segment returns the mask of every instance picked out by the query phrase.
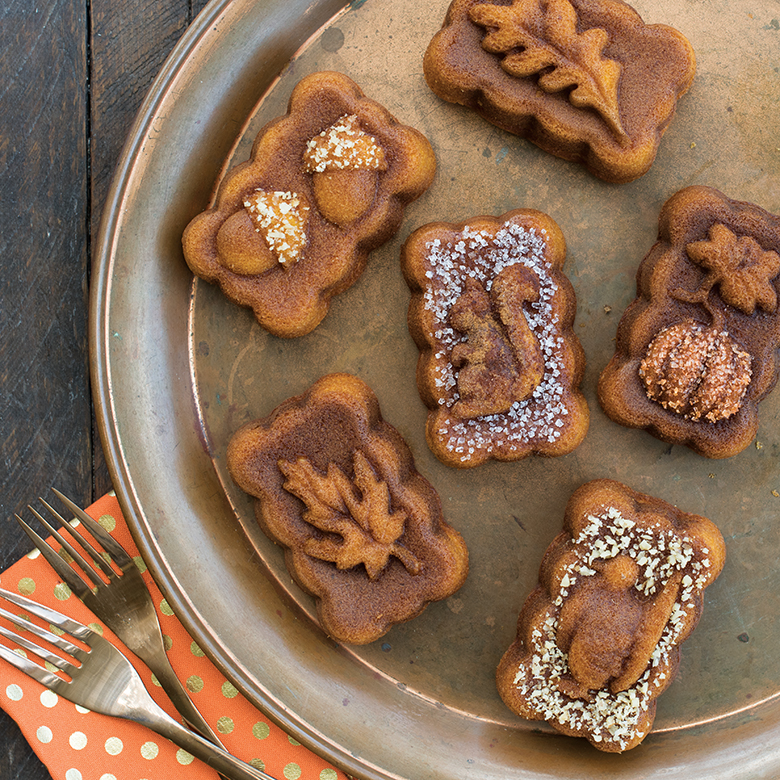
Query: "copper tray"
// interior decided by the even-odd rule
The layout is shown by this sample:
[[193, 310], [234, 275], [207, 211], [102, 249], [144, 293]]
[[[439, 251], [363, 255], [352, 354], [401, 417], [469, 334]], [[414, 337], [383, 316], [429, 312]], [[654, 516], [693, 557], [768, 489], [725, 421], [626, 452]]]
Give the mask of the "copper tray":
[[[651, 172], [629, 185], [611, 186], [435, 97], [422, 80], [421, 54], [443, 19], [448, 0], [425, 3], [409, 0], [218, 0], [209, 5], [181, 41], [156, 80], [130, 136], [107, 206], [95, 261], [91, 327], [94, 384], [104, 444], [117, 492], [140, 548], [170, 602], [203, 649], [252, 702], [305, 744], [357, 777], [496, 780], [511, 778], [751, 778], [780, 776], [780, 568], [777, 557], [780, 474], [780, 391], [762, 402], [758, 443], [728, 461], [712, 461], [607, 421], [594, 399], [597, 376], [610, 357], [618, 317], [634, 295], [634, 269], [655, 240], [658, 210], [671, 193], [691, 183], [711, 184], [731, 196], [780, 212], [780, 38], [776, 2], [643, 0], [633, 3], [647, 23], [668, 22], [692, 40], [700, 64], [693, 89], [682, 101]], [[587, 480], [608, 476], [712, 519], [727, 537], [728, 559], [723, 575], [707, 592], [704, 617], [684, 649], [680, 676], [660, 701], [654, 734], [628, 755], [607, 755], [508, 713], [494, 690], [493, 671], [513, 636], [519, 607], [534, 584], [542, 553], [559, 529], [570, 492]], [[329, 641], [314, 623], [312, 603], [289, 582], [279, 550], [255, 528], [250, 504], [225, 474], [224, 452], [231, 432], [334, 369], [357, 373], [377, 391], [384, 415], [410, 442], [420, 470], [441, 492], [448, 520], [463, 533], [471, 550], [471, 576], [462, 591], [368, 647], [346, 648]], [[423, 130], [436, 148], [440, 167], [432, 189], [409, 208], [397, 238], [373, 254], [365, 273], [312, 335], [291, 342], [270, 337], [212, 286], [194, 282], [181, 257], [180, 236], [189, 219], [207, 204], [226, 160], [244, 160], [257, 128], [283, 111], [292, 86], [306, 73], [325, 68], [344, 71], [400, 119]], [[561, 225], [569, 246], [567, 267], [578, 297], [577, 329], [589, 360], [584, 385], [593, 416], [586, 442], [571, 455], [458, 471], [440, 465], [423, 442], [425, 413], [414, 386], [416, 352], [404, 324], [409, 295], [399, 270], [399, 246], [412, 229], [433, 219], [455, 220], [526, 206], [546, 211]]]

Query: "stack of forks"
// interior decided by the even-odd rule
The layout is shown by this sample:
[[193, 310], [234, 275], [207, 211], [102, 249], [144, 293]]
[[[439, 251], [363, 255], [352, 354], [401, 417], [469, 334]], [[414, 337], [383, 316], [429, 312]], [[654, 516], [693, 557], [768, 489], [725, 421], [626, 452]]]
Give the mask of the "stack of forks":
[[[154, 702], [132, 664], [114, 645], [86, 626], [18, 594], [0, 588], [0, 597], [64, 632], [62, 637], [0, 607], [0, 616], [25, 631], [25, 636], [0, 624], [0, 635], [67, 676], [51, 671], [0, 643], [0, 657], [64, 698], [93, 711], [141, 723], [203, 761], [230, 780], [274, 780], [271, 776], [236, 758], [226, 751], [213, 731], [192, 702], [168, 661], [160, 626], [151, 596], [134, 561], [105, 529], [59, 491], [53, 491], [102, 549], [102, 553], [45, 500], [40, 501], [63, 530], [67, 529], [69, 536], [65, 536], [32, 507], [31, 511], [51, 536], [60, 544], [80, 569], [80, 574], [40, 535], [17, 514], [16, 519], [58, 575], [98, 618], [153, 672], [178, 711], [193, 731], [172, 718]], [[29, 639], [28, 634], [43, 641], [45, 646]]]

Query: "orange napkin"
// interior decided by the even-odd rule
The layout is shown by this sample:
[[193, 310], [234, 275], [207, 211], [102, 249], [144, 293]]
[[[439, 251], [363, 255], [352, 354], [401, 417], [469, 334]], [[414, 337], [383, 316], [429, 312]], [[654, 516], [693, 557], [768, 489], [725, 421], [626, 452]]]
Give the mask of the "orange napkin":
[[[217, 780], [217, 773], [166, 739], [137, 724], [87, 711], [61, 698], [0, 659], [0, 705], [16, 722], [55, 780], [204, 780]], [[175, 616], [143, 565], [113, 493], [100, 499], [87, 510], [136, 559], [155, 603], [173, 668], [191, 693], [191, 698], [230, 752], [280, 780], [343, 780], [347, 777], [283, 732], [242, 697], [232, 684], [212, 665]], [[36, 549], [0, 575], [1, 587], [26, 595], [95, 629], [123, 650], [133, 661], [152, 696], [172, 717], [180, 718], [144, 664], [137, 660], [59, 579]]]

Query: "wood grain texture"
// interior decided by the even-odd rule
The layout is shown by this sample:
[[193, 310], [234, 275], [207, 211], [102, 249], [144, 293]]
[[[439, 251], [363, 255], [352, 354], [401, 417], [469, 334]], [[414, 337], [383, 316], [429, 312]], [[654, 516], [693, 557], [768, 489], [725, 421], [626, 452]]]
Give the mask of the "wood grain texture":
[[[89, 381], [87, 322], [91, 252], [114, 168], [138, 107], [169, 53], [206, 0], [23, 0], [0, 0], [0, 201], [0, 253], [4, 269], [0, 297], [0, 572], [29, 550], [29, 543], [11, 517], [54, 485], [85, 506], [111, 487], [97, 435]], [[14, 723], [0, 710], [0, 780], [43, 780], [50, 777]]]

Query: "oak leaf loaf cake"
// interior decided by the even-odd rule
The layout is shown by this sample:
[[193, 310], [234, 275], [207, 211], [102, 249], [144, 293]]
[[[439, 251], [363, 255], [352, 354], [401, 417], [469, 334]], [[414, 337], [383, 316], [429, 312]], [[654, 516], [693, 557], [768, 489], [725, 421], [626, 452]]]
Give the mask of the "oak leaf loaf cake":
[[553, 155], [584, 164], [592, 173], [609, 182], [628, 182], [644, 174], [654, 161], [662, 137], [675, 112], [679, 98], [690, 88], [696, 67], [694, 51], [684, 35], [663, 24], [646, 25], [634, 9], [620, 0], [453, 0], [441, 29], [431, 41], [424, 57], [424, 73], [429, 86], [441, 99], [468, 107], [502, 129], [527, 139]]
[[585, 362], [582, 348], [572, 329], [576, 307], [574, 290], [562, 270], [566, 252], [564, 236], [552, 218], [536, 210], [518, 209], [498, 217], [479, 216], [462, 223], [433, 222], [412, 232], [402, 248], [402, 269], [412, 293], [408, 314], [409, 330], [420, 351], [416, 380], [422, 400], [429, 409], [425, 435], [432, 451], [445, 465], [470, 468], [489, 460], [517, 460], [532, 454], [551, 456], [567, 454], [579, 445], [587, 432], [589, 417], [587, 403], [579, 389]]
[[563, 531], [553, 540], [542, 561], [537, 588], [528, 597], [519, 616], [516, 638], [504, 655], [497, 670], [497, 686], [502, 699], [512, 711], [527, 719], [544, 720], [562, 734], [585, 738], [603, 752], [622, 752], [638, 745], [652, 728], [658, 697], [674, 679], [680, 660], [680, 645], [696, 627], [703, 609], [703, 590], [717, 578], [725, 561], [725, 546], [720, 532], [707, 518], [683, 512], [661, 500], [637, 492], [614, 480], [597, 480], [581, 486], [567, 504]]
[[624, 313], [618, 325], [615, 353], [599, 378], [598, 398], [608, 417], [623, 425], [644, 429], [661, 440], [684, 445], [710, 458], [735, 456], [753, 440], [758, 428], [758, 404], [777, 383], [780, 340], [780, 218], [754, 204], [733, 200], [714, 188], [696, 185], [679, 191], [666, 202], [660, 213], [658, 240], [638, 267], [637, 296]]
[[247, 424], [234, 434], [229, 444], [226, 461], [231, 475], [240, 488], [254, 497], [257, 522], [271, 539], [285, 548], [285, 561], [290, 574], [302, 589], [314, 596], [321, 625], [330, 636], [344, 643], [363, 644], [379, 638], [393, 625], [416, 617], [430, 602], [444, 599], [461, 587], [468, 573], [468, 553], [462, 537], [444, 521], [439, 495], [415, 467], [411, 452], [395, 428], [383, 421], [376, 396], [362, 380], [347, 374], [331, 374], [320, 379], [305, 394], [286, 400], [267, 417]]
[[338, 72], [318, 72], [301, 79], [291, 94], [287, 114], [266, 124], [255, 139], [250, 160], [229, 170], [219, 186], [213, 206], [194, 218], [183, 233], [184, 257], [194, 274], [219, 286], [229, 299], [243, 306], [251, 307], [259, 323], [275, 336], [301, 337], [315, 328], [327, 313], [332, 297], [350, 287], [364, 270], [369, 252], [388, 240], [398, 230], [405, 206], [422, 194], [433, 181], [436, 164], [432, 146], [419, 131], [399, 123], [382, 105], [366, 97], [352, 80]]

